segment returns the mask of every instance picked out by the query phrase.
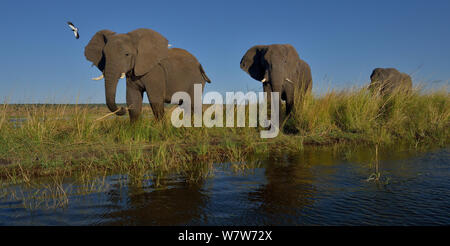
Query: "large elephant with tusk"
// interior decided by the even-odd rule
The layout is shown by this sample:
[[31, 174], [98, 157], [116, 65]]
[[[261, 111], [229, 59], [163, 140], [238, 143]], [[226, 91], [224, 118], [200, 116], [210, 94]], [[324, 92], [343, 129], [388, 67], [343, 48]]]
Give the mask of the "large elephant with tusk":
[[119, 79], [125, 75], [126, 79], [126, 100], [131, 122], [135, 121], [139, 118], [142, 108], [143, 93], [146, 92], [153, 112], [157, 119], [162, 119], [164, 112], [164, 103], [170, 103], [172, 95], [176, 92], [181, 91], [186, 92], [191, 95], [192, 100], [194, 100], [194, 84], [199, 83], [204, 86], [205, 82], [210, 82], [202, 67], [195, 57], [185, 50], [169, 47], [167, 39], [153, 30], [141, 28], [125, 34], [120, 34], [107, 30], [102, 30], [96, 33], [85, 48], [85, 55], [88, 60], [94, 63], [102, 73], [98, 80], [105, 78], [105, 89], [106, 103], [109, 109], [119, 115], [124, 115], [127, 111], [123, 107], [119, 109], [115, 103], [116, 90]]
[[[254, 79], [262, 82], [264, 91], [268, 93], [268, 98], [270, 102], [270, 92], [280, 92], [280, 106], [283, 99], [286, 103], [286, 110], [285, 115], [288, 116], [294, 107], [294, 90], [299, 88], [299, 92], [303, 94], [312, 92], [312, 77], [309, 65], [301, 59], [293, 46], [289, 44], [273, 44], [271, 45], [258, 45], [254, 46], [247, 51], [241, 60], [240, 67]], [[280, 112], [280, 123], [283, 123], [284, 115]]]

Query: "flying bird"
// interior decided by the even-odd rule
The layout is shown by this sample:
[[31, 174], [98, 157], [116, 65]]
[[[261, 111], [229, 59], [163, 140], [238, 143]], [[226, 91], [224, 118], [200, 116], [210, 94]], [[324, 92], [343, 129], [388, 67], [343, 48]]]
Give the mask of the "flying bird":
[[74, 26], [74, 24], [72, 22], [68, 21], [67, 23], [71, 29], [73, 31], [76, 38], [76, 39], [80, 39], [79, 38], [78, 28]]

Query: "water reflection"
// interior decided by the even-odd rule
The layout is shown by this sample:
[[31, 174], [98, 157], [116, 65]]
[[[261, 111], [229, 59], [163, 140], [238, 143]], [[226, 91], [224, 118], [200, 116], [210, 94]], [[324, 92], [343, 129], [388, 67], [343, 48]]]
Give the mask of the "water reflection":
[[125, 204], [121, 204], [120, 194], [124, 192], [124, 188], [118, 184], [114, 185], [110, 191], [108, 191], [109, 201], [118, 206], [125, 207], [125, 210], [110, 211], [102, 217], [109, 222], [99, 224], [104, 225], [173, 225], [186, 224], [193, 220], [200, 220], [205, 217], [203, 209], [208, 201], [208, 197], [202, 192], [203, 183], [189, 184], [178, 179], [173, 180], [167, 180], [162, 184], [166, 188], [155, 189], [149, 185], [150, 187], [145, 185], [139, 186], [135, 184], [129, 185], [125, 189], [126, 194], [125, 199]]
[[374, 172], [375, 149], [351, 147], [307, 148], [301, 153], [293, 155], [284, 155], [260, 157], [261, 165], [244, 173], [237, 173], [227, 164], [215, 165], [213, 176], [197, 183], [186, 183], [183, 176], [170, 176], [160, 181], [162, 187], [155, 187], [152, 178], [141, 179], [138, 183], [124, 175], [115, 175], [107, 178], [107, 189], [89, 194], [69, 194], [69, 206], [62, 209], [35, 208], [31, 211], [25, 208], [20, 198], [13, 199], [0, 196], [0, 224], [31, 225], [178, 225], [450, 225], [450, 152], [448, 148], [425, 152], [409, 151], [401, 151], [397, 149], [380, 149], [379, 168], [383, 182], [366, 182], [368, 176]]
[[[301, 211], [306, 207], [311, 206], [314, 202], [317, 190], [314, 184], [315, 178], [307, 157], [302, 156], [290, 158], [286, 157], [282, 159], [271, 159], [266, 162], [265, 175], [267, 180], [267, 184], [259, 186], [257, 189], [248, 193], [249, 202], [253, 202], [257, 201], [261, 204], [253, 214], [257, 215], [263, 214], [267, 215], [254, 221], [264, 225], [289, 224], [293, 224], [298, 216], [301, 216]], [[280, 166], [280, 160], [284, 164]]]

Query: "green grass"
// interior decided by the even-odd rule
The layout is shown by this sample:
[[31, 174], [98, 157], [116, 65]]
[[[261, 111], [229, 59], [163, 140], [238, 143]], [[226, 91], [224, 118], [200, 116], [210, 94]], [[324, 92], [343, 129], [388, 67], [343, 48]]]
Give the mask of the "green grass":
[[354, 89], [337, 92], [332, 91], [320, 98], [315, 98], [308, 96], [303, 100], [298, 99], [297, 103], [302, 106], [295, 112], [292, 124], [299, 133], [307, 138], [327, 140], [331, 138], [342, 139], [353, 141], [361, 141], [374, 144], [390, 144], [398, 142], [405, 142], [416, 145], [422, 142], [427, 144], [434, 143], [441, 145], [447, 144], [449, 139], [450, 113], [450, 99], [446, 87], [437, 91], [424, 93], [417, 89], [412, 94], [405, 94], [397, 91], [390, 95], [383, 97], [373, 95], [365, 89]]
[[[170, 116], [167, 112], [167, 119], [159, 122], [150, 117], [151, 111], [148, 106], [144, 108], [143, 118], [131, 126], [127, 117], [111, 116], [99, 121], [95, 120], [110, 112], [103, 106], [73, 105], [0, 105], [0, 179], [8, 183], [30, 182], [33, 177], [42, 176], [77, 176], [82, 180], [93, 175], [108, 173], [122, 173], [138, 178], [150, 173], [156, 180], [168, 173], [180, 173], [189, 181], [195, 181], [209, 175], [212, 163], [223, 162], [232, 162], [238, 170], [250, 165], [246, 160], [251, 160], [252, 156], [301, 151], [304, 145], [328, 145], [340, 143], [366, 144], [379, 146], [402, 143], [414, 148], [418, 146], [436, 144], [444, 147], [449, 143], [450, 115], [450, 98], [446, 88], [426, 93], [418, 89], [410, 94], [395, 93], [389, 96], [381, 97], [371, 95], [366, 89], [356, 89], [341, 91], [332, 91], [320, 97], [309, 95], [303, 98], [297, 97], [296, 102], [298, 106], [284, 126], [284, 130], [275, 139], [263, 139], [259, 138], [260, 128], [174, 128], [170, 123]], [[10, 121], [14, 118], [24, 118], [22, 122]]]

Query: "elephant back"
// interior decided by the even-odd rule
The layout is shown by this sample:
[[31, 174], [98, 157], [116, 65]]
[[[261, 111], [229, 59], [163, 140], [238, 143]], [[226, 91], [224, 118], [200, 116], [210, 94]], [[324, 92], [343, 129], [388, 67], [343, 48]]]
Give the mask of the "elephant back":
[[299, 84], [300, 89], [306, 93], [307, 92], [311, 92], [312, 90], [312, 76], [311, 69], [308, 63], [307, 63], [301, 59], [299, 59], [298, 62], [298, 74], [297, 76]]

